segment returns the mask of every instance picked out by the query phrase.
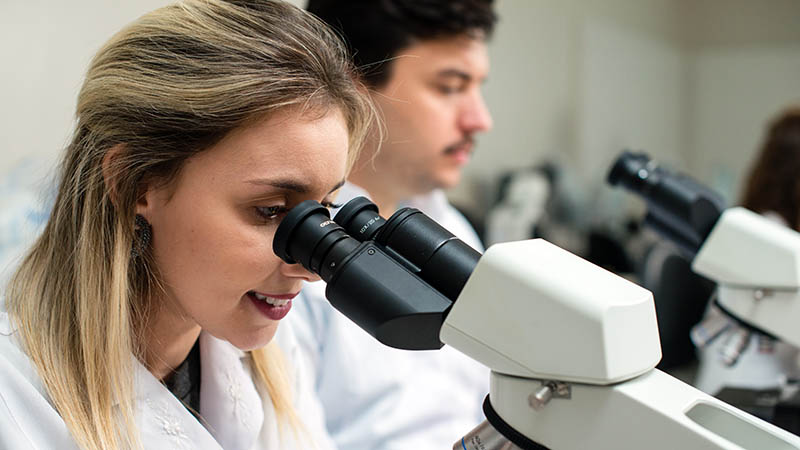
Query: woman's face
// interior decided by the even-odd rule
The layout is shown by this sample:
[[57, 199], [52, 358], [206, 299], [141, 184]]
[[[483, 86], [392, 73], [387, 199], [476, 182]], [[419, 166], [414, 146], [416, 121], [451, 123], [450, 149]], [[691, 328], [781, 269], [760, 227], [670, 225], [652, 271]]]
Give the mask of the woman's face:
[[275, 334], [279, 320], [289, 312], [291, 300], [300, 290], [302, 281], [314, 278], [300, 266], [286, 264], [272, 252], [272, 241], [276, 228], [288, 209], [307, 199], [328, 202], [345, 177], [348, 141], [346, 124], [340, 111], [333, 109], [323, 116], [303, 115], [291, 107], [231, 133], [213, 147], [187, 160], [176, 179], [166, 186], [149, 188], [137, 207], [137, 213], [144, 215], [153, 228], [152, 251], [167, 294], [158, 313], [169, 317], [154, 323], [170, 323], [170, 327], [196, 329], [196, 325], [218, 338], [226, 340], [242, 350], [258, 348], [269, 342]]

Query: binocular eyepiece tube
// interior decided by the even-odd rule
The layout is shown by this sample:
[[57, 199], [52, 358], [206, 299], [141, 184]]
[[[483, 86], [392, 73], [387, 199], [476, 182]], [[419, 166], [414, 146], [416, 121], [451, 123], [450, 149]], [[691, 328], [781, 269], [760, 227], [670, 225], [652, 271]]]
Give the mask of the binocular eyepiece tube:
[[434, 349], [443, 346], [437, 337], [444, 318], [477, 264], [480, 254], [419, 211], [412, 208], [403, 208], [386, 220], [379, 215], [377, 206], [362, 196], [348, 202], [332, 220], [326, 208], [314, 201], [306, 201], [293, 208], [278, 227], [273, 243], [274, 252], [287, 263], [298, 263], [327, 282], [326, 295], [331, 304], [384, 344], [404, 349]]
[[724, 209], [724, 200], [716, 193], [686, 175], [675, 173], [661, 167], [646, 154], [625, 151], [618, 157], [608, 175], [607, 180], [612, 186], [620, 186], [631, 192], [640, 196], [646, 201], [648, 208], [645, 224], [675, 243], [691, 260], [702, 245]]

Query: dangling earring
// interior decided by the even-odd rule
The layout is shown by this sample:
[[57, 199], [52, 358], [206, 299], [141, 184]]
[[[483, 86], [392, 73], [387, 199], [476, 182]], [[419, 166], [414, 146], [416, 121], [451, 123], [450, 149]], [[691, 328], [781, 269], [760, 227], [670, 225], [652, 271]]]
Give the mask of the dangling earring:
[[134, 259], [143, 255], [149, 246], [152, 236], [152, 228], [148, 221], [141, 214], [136, 214], [135, 219], [135, 237], [131, 251], [131, 257]]

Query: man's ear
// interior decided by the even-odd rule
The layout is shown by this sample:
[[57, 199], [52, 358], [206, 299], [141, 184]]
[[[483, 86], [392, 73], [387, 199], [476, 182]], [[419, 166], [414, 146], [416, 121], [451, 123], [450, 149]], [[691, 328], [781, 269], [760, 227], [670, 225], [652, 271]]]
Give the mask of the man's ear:
[[[122, 158], [125, 152], [125, 144], [117, 144], [107, 151], [103, 158], [102, 165], [102, 172], [105, 184], [109, 194], [112, 204], [118, 206], [119, 199], [118, 186], [120, 172], [117, 165], [120, 158]], [[142, 185], [137, 193], [137, 201], [135, 206], [136, 214], [140, 214], [147, 218], [147, 205], [148, 205], [146, 188]]]

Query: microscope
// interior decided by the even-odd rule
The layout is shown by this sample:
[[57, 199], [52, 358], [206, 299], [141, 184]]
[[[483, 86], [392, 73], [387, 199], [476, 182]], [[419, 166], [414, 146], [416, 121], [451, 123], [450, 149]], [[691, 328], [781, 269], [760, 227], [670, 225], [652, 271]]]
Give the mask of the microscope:
[[[691, 337], [697, 348], [700, 362], [695, 385], [700, 389], [763, 418], [797, 431], [800, 412], [800, 283], [800, 234], [765, 217], [740, 207], [725, 209], [721, 196], [684, 175], [667, 170], [642, 153], [622, 152], [609, 172], [608, 181], [643, 197], [648, 205], [644, 223], [675, 244], [690, 262], [693, 271], [717, 283], [717, 288], [704, 319], [692, 329]], [[774, 415], [778, 405], [788, 409], [789, 420]]]
[[486, 420], [455, 443], [453, 449], [471, 450], [696, 449], [800, 449], [800, 438], [728, 405], [654, 368], [661, 355], [652, 293], [541, 239], [492, 245], [482, 256], [415, 208], [403, 208], [384, 220], [375, 205], [361, 197], [348, 202], [331, 221], [328, 210], [314, 201], [305, 201], [291, 210], [275, 232], [273, 251], [287, 263], [299, 263], [327, 282], [326, 295], [333, 306], [383, 344], [407, 350], [439, 349], [446, 343], [491, 369], [490, 392], [483, 404]]

